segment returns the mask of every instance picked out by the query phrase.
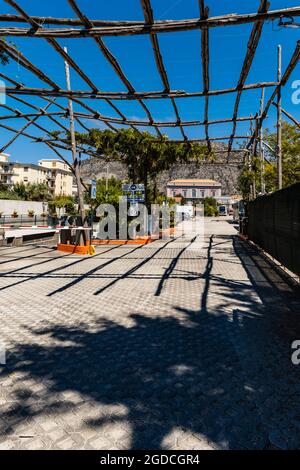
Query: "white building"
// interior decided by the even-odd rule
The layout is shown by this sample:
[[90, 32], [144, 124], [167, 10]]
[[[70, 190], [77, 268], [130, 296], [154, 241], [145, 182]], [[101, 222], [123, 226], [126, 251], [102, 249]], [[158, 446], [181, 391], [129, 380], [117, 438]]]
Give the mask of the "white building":
[[39, 161], [39, 166], [50, 171], [49, 176], [49, 186], [53, 191], [55, 195], [63, 194], [72, 196], [73, 192], [73, 175], [70, 169], [67, 164], [60, 160], [43, 159]]
[[73, 176], [68, 166], [63, 162], [59, 160], [44, 159], [40, 160], [38, 164], [13, 162], [9, 161], [9, 155], [4, 153], [0, 154], [0, 182], [9, 186], [11, 186], [16, 183], [32, 184], [37, 183], [47, 184], [52, 191], [54, 195], [64, 194], [65, 195], [72, 195]]
[[181, 196], [188, 202], [195, 202], [198, 200], [203, 199], [207, 197], [213, 197], [217, 199], [221, 196], [221, 183], [213, 180], [207, 179], [177, 179], [167, 183], [167, 196], [173, 198], [177, 196]]

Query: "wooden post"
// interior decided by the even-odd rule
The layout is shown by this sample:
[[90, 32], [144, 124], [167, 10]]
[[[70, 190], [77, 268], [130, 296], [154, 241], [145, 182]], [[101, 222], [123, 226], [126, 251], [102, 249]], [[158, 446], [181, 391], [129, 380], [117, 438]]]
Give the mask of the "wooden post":
[[[85, 213], [84, 206], [84, 202], [82, 186], [80, 175], [79, 166], [79, 162], [77, 157], [76, 146], [75, 130], [74, 125], [74, 121], [73, 104], [72, 99], [69, 99], [68, 102], [69, 113], [70, 125], [71, 145], [72, 149], [72, 156], [75, 174], [77, 187], [78, 191], [79, 213], [83, 224], [84, 222]], [[68, 63], [65, 59], [65, 68], [67, 88], [71, 92], [70, 72]], [[65, 46], [64, 50], [67, 54], [67, 49]]]
[[256, 178], [255, 167], [256, 147], [254, 142], [252, 152], [252, 161], [253, 179], [252, 183], [253, 199], [257, 198], [256, 197]]
[[[282, 102], [281, 97], [282, 93], [281, 86], [279, 88], [277, 98], [277, 155], [277, 163], [278, 185], [278, 190], [282, 189], [282, 115], [281, 104]], [[282, 49], [280, 44], [278, 47], [278, 81], [280, 84], [282, 77]]]
[[[260, 167], [261, 185], [261, 194], [265, 194], [265, 180], [264, 176], [265, 166], [264, 156], [263, 139], [263, 127], [264, 126], [260, 125], [259, 136], [260, 161], [261, 163]], [[263, 113], [264, 103], [265, 89], [263, 88], [262, 90], [260, 104], [260, 117]]]

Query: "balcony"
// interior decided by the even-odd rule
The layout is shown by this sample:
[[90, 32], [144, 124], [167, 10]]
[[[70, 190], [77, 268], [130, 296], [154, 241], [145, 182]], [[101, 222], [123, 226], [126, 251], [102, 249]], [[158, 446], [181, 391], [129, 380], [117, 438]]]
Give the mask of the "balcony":
[[17, 172], [16, 174], [13, 168], [8, 170], [6, 170], [2, 168], [0, 168], [0, 175], [14, 176], [18, 176]]

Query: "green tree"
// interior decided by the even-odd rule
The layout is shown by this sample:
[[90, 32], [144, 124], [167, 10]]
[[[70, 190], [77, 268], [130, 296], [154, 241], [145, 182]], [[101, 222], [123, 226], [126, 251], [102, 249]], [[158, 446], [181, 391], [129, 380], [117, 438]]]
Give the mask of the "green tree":
[[[283, 188], [287, 187], [300, 181], [300, 131], [297, 126], [284, 122], [282, 132], [282, 166]], [[278, 189], [277, 162], [276, 147], [277, 149], [277, 133], [266, 130], [264, 134], [264, 139], [274, 151], [267, 149], [265, 152], [264, 177], [266, 192], [270, 193]], [[242, 170], [239, 179], [239, 183], [240, 189], [243, 195], [244, 199], [248, 200], [251, 192], [250, 188], [255, 179], [257, 193], [261, 193], [261, 164], [259, 156], [252, 159], [251, 166], [245, 165]]]
[[74, 202], [74, 198], [72, 196], [60, 195], [59, 195], [55, 197], [50, 201], [49, 201], [48, 205], [50, 213], [52, 214], [56, 213], [57, 208], [58, 209], [64, 209], [67, 215], [74, 215], [77, 213]]
[[[282, 165], [283, 187], [287, 187], [300, 181], [300, 129], [295, 125], [290, 124], [286, 122], [283, 122], [282, 135]], [[271, 133], [267, 130], [264, 138], [272, 148], [276, 150], [277, 140], [276, 132]], [[277, 157], [272, 152], [268, 151], [268, 156], [270, 161], [276, 169], [277, 163]], [[273, 183], [270, 182], [270, 190], [275, 191], [277, 188], [277, 172], [274, 170]]]
[[215, 198], [211, 197], [207, 197], [203, 199], [204, 209], [204, 215], [210, 217], [214, 216], [218, 214], [217, 202]]
[[22, 182], [18, 183], [15, 183], [12, 190], [14, 194], [16, 194], [20, 199], [30, 201], [49, 201], [52, 197], [51, 192], [47, 184], [41, 183], [29, 183], [25, 184]]
[[77, 141], [88, 146], [101, 158], [106, 159], [112, 159], [124, 163], [128, 172], [128, 179], [135, 183], [144, 183], [146, 192], [146, 198], [148, 202], [153, 202], [149, 197], [156, 198], [156, 186], [155, 181], [158, 174], [167, 169], [177, 162], [182, 162], [200, 161], [208, 156], [206, 146], [204, 145], [189, 143], [175, 143], [171, 141], [165, 136], [159, 139], [148, 132], [139, 132], [133, 129], [121, 129], [117, 132], [113, 132], [109, 130], [92, 129], [88, 134], [81, 134], [77, 133]]
[[118, 179], [114, 177], [110, 177], [106, 183], [106, 178], [102, 178], [97, 180], [96, 194], [96, 199], [91, 199], [88, 194], [85, 199], [86, 203], [91, 205], [94, 208], [101, 204], [106, 203], [111, 204], [115, 206], [119, 203], [119, 199], [122, 195], [122, 182]]

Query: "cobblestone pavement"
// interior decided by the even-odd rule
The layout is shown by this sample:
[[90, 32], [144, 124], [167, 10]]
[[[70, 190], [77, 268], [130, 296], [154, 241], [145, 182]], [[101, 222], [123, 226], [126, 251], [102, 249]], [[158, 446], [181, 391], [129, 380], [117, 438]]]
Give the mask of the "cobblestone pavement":
[[17, 248], [0, 248], [0, 341], [6, 345], [6, 365], [0, 366], [0, 449], [239, 449], [300, 448], [300, 367], [291, 363], [291, 342], [300, 338], [299, 306], [295, 291], [262, 255], [236, 239], [234, 226], [224, 219], [207, 220], [204, 248], [193, 247], [188, 238], [160, 240], [146, 246], [98, 246], [95, 257], [82, 257], [62, 253], [46, 246], [24, 246]]

